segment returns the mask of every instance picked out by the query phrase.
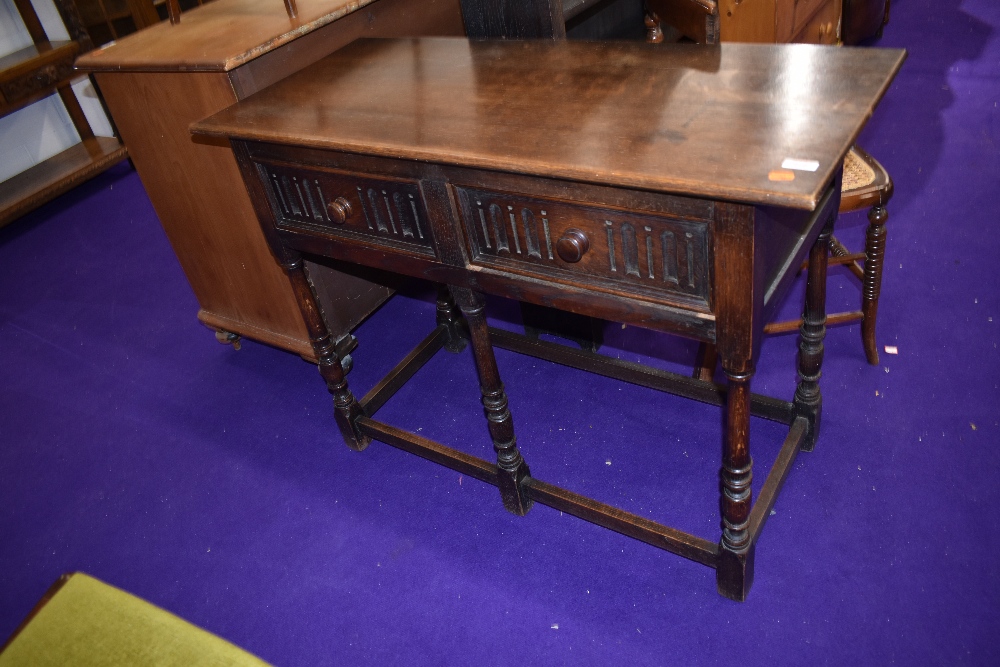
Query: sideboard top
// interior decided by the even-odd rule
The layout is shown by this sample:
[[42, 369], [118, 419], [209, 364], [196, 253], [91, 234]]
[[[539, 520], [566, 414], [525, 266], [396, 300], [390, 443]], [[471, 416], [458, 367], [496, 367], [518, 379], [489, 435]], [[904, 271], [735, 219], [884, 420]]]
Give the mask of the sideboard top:
[[473, 41], [451, 38], [360, 40], [255, 95], [193, 126], [197, 133], [567, 179], [758, 204], [775, 204], [813, 210], [906, 56], [902, 50], [821, 47], [808, 45], [651, 45], [625, 42]]
[[368, 5], [376, 0], [296, 0], [298, 14], [295, 19], [289, 19], [282, 0], [216, 0], [182, 14], [181, 21], [175, 25], [165, 21], [94, 50], [79, 59], [75, 66], [85, 71], [228, 71]]

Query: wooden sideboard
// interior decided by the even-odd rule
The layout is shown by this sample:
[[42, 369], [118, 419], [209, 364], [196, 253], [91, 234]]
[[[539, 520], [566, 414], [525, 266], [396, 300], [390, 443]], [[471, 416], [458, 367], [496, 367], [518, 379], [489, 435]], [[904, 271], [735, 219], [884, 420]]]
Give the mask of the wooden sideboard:
[[[375, 439], [499, 486], [503, 507], [520, 516], [539, 502], [716, 568], [719, 592], [743, 601], [753, 580], [754, 546], [799, 449], [812, 449], [820, 427], [827, 245], [838, 207], [843, 158], [906, 56], [899, 50], [846, 50], [803, 45], [667, 45], [654, 49], [633, 42], [362, 40], [191, 128], [204, 136], [230, 139], [265, 235], [291, 279], [314, 341], [320, 372], [333, 396], [337, 424], [348, 446], [362, 451]], [[534, 434], [516, 434], [492, 345], [725, 407], [720, 501], [723, 527], [718, 542], [691, 535], [542, 481], [547, 471], [528, 468]], [[436, 329], [361, 400], [353, 395], [302, 268], [304, 258], [319, 256], [445, 283], [455, 300], [440, 299]], [[486, 327], [483, 292], [715, 343], [728, 381], [725, 387]], [[376, 419], [376, 413], [437, 350], [454, 348], [463, 336], [454, 301], [466, 319], [496, 463], [471, 454], [469, 448], [490, 450], [486, 441], [454, 448]], [[806, 257], [810, 265], [794, 400], [789, 402], [750, 394], [765, 323], [773, 317]], [[750, 434], [751, 414], [788, 424], [788, 436], [754, 503]], [[638, 433], [637, 446], [653, 446], [650, 433]], [[713, 466], [703, 472], [710, 480], [720, 472]]]
[[[218, 0], [185, 13], [179, 24], [160, 23], [90, 53], [78, 61], [78, 68], [92, 72], [154, 207], [200, 305], [199, 320], [220, 333], [220, 340], [244, 336], [313, 358], [313, 351], [287, 277], [266, 245], [228, 144], [191, 138], [188, 126], [282, 79], [361, 36], [462, 35], [463, 29], [458, 0], [297, 0], [298, 18], [290, 19], [280, 0]], [[342, 354], [351, 346], [350, 329], [392, 294], [390, 289], [359, 274], [316, 264], [309, 273], [321, 295], [328, 324], [337, 334]]]
[[842, 0], [646, 0], [647, 11], [654, 13], [665, 23], [671, 25], [683, 35], [700, 43], [735, 42], [836, 44], [840, 40]]

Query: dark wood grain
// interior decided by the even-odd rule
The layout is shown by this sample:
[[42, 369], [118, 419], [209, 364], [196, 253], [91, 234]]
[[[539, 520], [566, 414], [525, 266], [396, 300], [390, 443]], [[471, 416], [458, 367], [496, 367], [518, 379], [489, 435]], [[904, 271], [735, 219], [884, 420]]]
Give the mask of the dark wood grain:
[[[798, 449], [811, 447], [819, 431], [827, 246], [839, 203], [843, 153], [894, 75], [903, 53], [864, 52], [846, 69], [838, 50], [746, 46], [651, 48], [641, 45], [396, 40], [360, 43], [196, 126], [195, 131], [229, 138], [271, 251], [289, 267], [304, 253], [448, 284], [466, 319], [497, 466], [372, 419], [361, 406], [345, 411], [343, 378], [333, 363], [322, 367], [338, 404], [338, 422], [349, 446], [357, 448], [358, 435], [377, 439], [498, 485], [505, 508], [522, 516], [535, 500], [715, 567], [719, 593], [744, 601], [753, 582], [756, 538]], [[494, 345], [725, 407], [725, 427], [720, 476], [721, 534], [718, 545], [536, 480], [519, 452], [510, 410], [493, 349]], [[483, 293], [644, 326], [716, 343], [727, 383], [726, 388], [487, 328]], [[800, 346], [799, 381], [793, 403], [755, 397], [750, 389], [766, 321], [778, 307], [807, 255], [810, 267]], [[750, 422], [754, 413], [790, 424], [789, 436], [764, 486], [763, 504], [754, 514]], [[378, 408], [457, 328], [453, 305], [445, 296], [438, 301], [436, 328], [362, 403]], [[746, 156], [768, 155], [781, 127], [787, 157], [817, 160], [816, 171], [779, 163], [762, 177]], [[791, 69], [816, 82], [818, 94], [805, 93], [790, 84]], [[306, 320], [322, 330], [314, 302], [297, 290]], [[821, 101], [832, 106], [824, 119], [798, 115]], [[712, 134], [700, 125], [709, 117], [734, 124]], [[722, 154], [748, 172], [739, 175], [720, 164]], [[651, 145], [678, 163], [659, 161]], [[730, 142], [725, 150], [716, 143], [719, 133]]]
[[[887, 77], [899, 68], [905, 54], [897, 50], [866, 52], [801, 45], [784, 49], [768, 45], [724, 44], [720, 47], [610, 43], [478, 42], [445, 40], [360, 41], [273, 87], [268, 95], [252, 98], [194, 127], [201, 133], [465, 165], [747, 202], [813, 208], [885, 89]], [[819, 161], [816, 172], [796, 172], [794, 180], [772, 181], [769, 176], [787, 157]], [[806, 130], [816, 126], [827, 128], [823, 133]]]

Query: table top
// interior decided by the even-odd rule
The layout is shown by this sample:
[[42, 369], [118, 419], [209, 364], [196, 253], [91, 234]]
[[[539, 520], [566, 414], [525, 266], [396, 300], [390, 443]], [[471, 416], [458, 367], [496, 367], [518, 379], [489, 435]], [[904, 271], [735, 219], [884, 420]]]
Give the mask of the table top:
[[216, 0], [183, 13], [177, 26], [165, 21], [85, 54], [77, 62], [77, 67], [87, 71], [228, 71], [368, 5], [376, 0], [296, 0], [297, 18], [289, 18], [282, 0]]
[[192, 126], [197, 133], [450, 164], [756, 204], [773, 204], [812, 210], [904, 60], [904, 50], [787, 45], [651, 45], [627, 42], [469, 41], [455, 37], [391, 40], [360, 40], [248, 99]]

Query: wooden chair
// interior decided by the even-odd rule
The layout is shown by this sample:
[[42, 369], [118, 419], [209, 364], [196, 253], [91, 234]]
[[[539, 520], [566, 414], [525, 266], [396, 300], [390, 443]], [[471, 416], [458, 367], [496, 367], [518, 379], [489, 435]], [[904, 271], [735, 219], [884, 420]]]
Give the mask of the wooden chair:
[[[885, 245], [885, 224], [888, 219], [886, 206], [893, 193], [892, 180], [882, 165], [860, 147], [854, 145], [845, 158], [840, 213], [870, 207], [868, 214], [869, 221], [864, 252], [852, 253], [834, 237], [831, 243], [831, 265], [845, 265], [862, 283], [862, 310], [828, 314], [827, 325], [835, 325], [860, 321], [863, 346], [868, 363], [876, 366], [879, 362], [875, 331]], [[677, 36], [698, 42], [715, 43], [719, 41], [719, 3], [715, 0], [645, 0], [646, 14], [647, 42], [656, 43], [665, 41], [660, 20], [664, 16]], [[846, 0], [843, 6], [845, 22], [849, 16], [859, 26], [854, 32], [870, 36], [881, 30], [888, 20], [889, 0]], [[694, 376], [710, 380], [715, 368], [714, 350], [707, 346], [701, 346]], [[770, 323], [765, 329], [765, 333], [784, 333], [797, 330], [802, 320]]]
[[[836, 237], [831, 239], [829, 265], [844, 265], [861, 281], [862, 291], [861, 310], [828, 314], [826, 324], [830, 326], [861, 322], [862, 345], [869, 365], [879, 365], [879, 357], [876, 341], [876, 324], [883, 269], [886, 237], [886, 223], [889, 216], [886, 207], [893, 193], [892, 179], [882, 165], [856, 144], [845, 157], [840, 209], [841, 213], [857, 210], [868, 207], [868, 224], [864, 251], [851, 253]], [[714, 347], [704, 344], [700, 346], [693, 377], [704, 380], [712, 380], [717, 362]], [[767, 334], [796, 332], [802, 323], [801, 319], [769, 323], [764, 330]]]
[[[857, 210], [868, 207], [868, 225], [864, 251], [852, 253], [836, 238], [831, 239], [830, 265], [845, 265], [862, 283], [862, 310], [829, 314], [826, 319], [829, 326], [861, 321], [862, 342], [869, 365], [879, 365], [879, 356], [875, 339], [877, 312], [882, 279], [888, 214], [886, 207], [893, 193], [892, 179], [882, 165], [856, 144], [845, 157], [840, 209], [841, 213]], [[764, 328], [766, 333], [781, 333], [797, 330], [802, 320], [773, 323]]]

